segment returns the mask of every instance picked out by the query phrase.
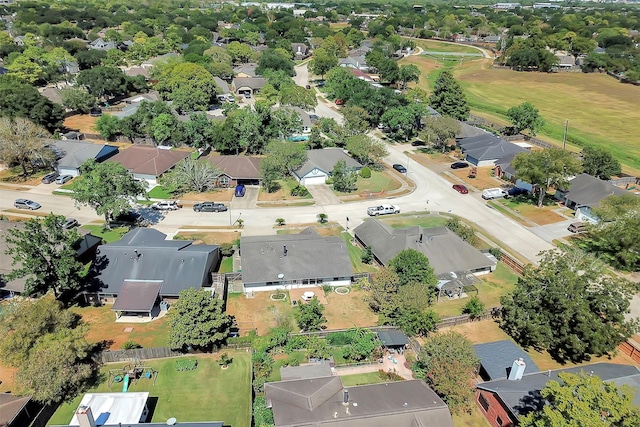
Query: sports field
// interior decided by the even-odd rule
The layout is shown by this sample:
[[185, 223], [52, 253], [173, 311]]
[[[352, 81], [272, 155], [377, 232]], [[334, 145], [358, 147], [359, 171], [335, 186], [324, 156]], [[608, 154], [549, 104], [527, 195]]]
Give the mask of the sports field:
[[[493, 69], [487, 59], [466, 60], [462, 63], [437, 64], [429, 57], [413, 56], [402, 60], [403, 64], [414, 63], [421, 69], [423, 75], [418, 85], [429, 92], [441, 68], [452, 67], [454, 75], [464, 88], [473, 113], [507, 125], [506, 110], [528, 100], [538, 108], [546, 124], [538, 133], [542, 139], [561, 144], [566, 119], [569, 123], [567, 139], [570, 147], [578, 152], [580, 146], [591, 144], [607, 147], [622, 164], [625, 172], [640, 175], [640, 87], [621, 83], [605, 74], [517, 72], [501, 69]], [[469, 46], [461, 46], [461, 51], [466, 51]]]

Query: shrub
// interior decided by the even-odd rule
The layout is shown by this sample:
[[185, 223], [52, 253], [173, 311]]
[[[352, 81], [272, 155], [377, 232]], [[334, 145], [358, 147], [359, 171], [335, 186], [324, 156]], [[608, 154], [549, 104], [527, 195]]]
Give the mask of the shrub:
[[468, 301], [462, 309], [462, 314], [468, 314], [473, 319], [480, 316], [485, 313], [486, 309], [484, 303], [482, 303], [476, 295]]
[[228, 366], [233, 360], [226, 352], [224, 353], [222, 353], [220, 357], [219, 364], [224, 367]]
[[285, 225], [285, 221], [286, 222], [284, 218], [277, 218], [275, 221], [278, 226], [281, 226]]
[[373, 255], [372, 250], [370, 246], [366, 246], [361, 255], [361, 261], [366, 264], [371, 264], [373, 261]]
[[371, 177], [371, 170], [369, 167], [365, 167], [360, 170], [360, 176], [363, 178], [367, 179]]
[[197, 367], [198, 363], [196, 359], [178, 359], [175, 363], [175, 367], [177, 371], [188, 371], [195, 370]]
[[494, 256], [497, 260], [500, 260], [502, 256], [502, 252], [500, 248], [496, 247], [497, 248], [491, 248], [489, 249], [489, 253]]
[[323, 285], [322, 286], [323, 291], [325, 295], [325, 296], [331, 293], [333, 289], [332, 286], [325, 284]]
[[136, 342], [131, 340], [123, 343], [122, 348], [123, 350], [127, 350], [134, 349], [142, 348], [142, 346]]
[[294, 355], [289, 355], [287, 359], [283, 362], [283, 366], [289, 366], [293, 367], [301, 365], [300, 364], [300, 362], [298, 358]]
[[257, 427], [264, 427], [274, 425], [274, 419], [272, 410], [266, 406], [266, 402], [264, 397], [260, 396], [256, 396], [253, 406], [253, 413], [254, 425]]
[[291, 196], [298, 197], [305, 197], [309, 195], [309, 191], [306, 187], [299, 185], [297, 185], [291, 189]]
[[234, 248], [232, 243], [223, 243], [219, 246], [220, 254], [225, 257], [229, 257], [233, 255], [234, 253]]

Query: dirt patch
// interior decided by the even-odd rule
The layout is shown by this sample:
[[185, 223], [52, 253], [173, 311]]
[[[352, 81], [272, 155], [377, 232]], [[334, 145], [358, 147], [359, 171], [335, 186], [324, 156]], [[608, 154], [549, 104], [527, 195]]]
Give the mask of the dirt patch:
[[378, 320], [377, 315], [370, 310], [368, 306], [363, 300], [365, 292], [361, 290], [357, 290], [352, 287], [349, 294], [343, 295], [332, 292], [327, 295], [328, 304], [326, 305], [324, 314], [327, 319], [327, 329], [337, 329], [348, 328], [356, 326], [361, 327], [366, 327], [376, 325]]
[[241, 335], [246, 335], [252, 330], [257, 330], [259, 335], [265, 335], [270, 329], [278, 326], [279, 324], [289, 322], [293, 327], [295, 323], [293, 315], [294, 310], [289, 297], [283, 301], [272, 301], [269, 296], [274, 292], [255, 292], [253, 298], [248, 298], [243, 294], [231, 294], [227, 300], [227, 313], [235, 317]]
[[454, 169], [449, 172], [466, 183], [480, 190], [491, 188], [500, 187], [505, 183], [495, 178], [491, 174], [493, 168], [489, 166], [485, 167], [480, 167], [476, 168], [476, 178], [469, 178], [470, 172], [472, 171], [473, 167], [462, 169]]
[[180, 239], [189, 240], [200, 241], [206, 244], [215, 244], [232, 243], [239, 239], [241, 234], [239, 232], [223, 231], [214, 231], [210, 232], [179, 232]]
[[310, 288], [303, 288], [293, 289], [289, 291], [289, 295], [292, 301], [298, 301], [297, 304], [303, 304], [307, 303], [301, 299], [303, 293], [308, 292], [313, 292], [316, 298], [318, 298], [318, 302], [323, 305], [327, 305], [328, 303], [327, 299], [322, 288], [318, 287], [312, 287]]
[[63, 125], [68, 128], [84, 133], [94, 134], [99, 133], [93, 128], [98, 118], [85, 114], [80, 114], [78, 115], [70, 116], [64, 120]]
[[[187, 193], [179, 197], [180, 201], [197, 203], [203, 201], [230, 202], [233, 197], [233, 189], [229, 188], [230, 189], [224, 189], [203, 193]], [[185, 203], [185, 205], [189, 205], [189, 203]]]
[[[89, 342], [100, 342], [107, 340], [111, 350], [116, 350], [121, 348], [123, 343], [130, 340], [134, 341], [144, 347], [162, 347], [166, 346], [166, 340], [168, 332], [168, 317], [166, 316], [148, 323], [138, 323], [134, 324], [120, 323], [115, 323], [115, 315], [111, 308], [111, 304], [100, 307], [71, 308], [72, 311], [81, 315], [83, 321], [88, 324], [90, 328], [86, 338]], [[128, 331], [127, 328], [134, 328]]]
[[17, 370], [16, 368], [11, 368], [0, 364], [0, 393], [12, 392], [16, 392], [16, 385], [14, 376]]

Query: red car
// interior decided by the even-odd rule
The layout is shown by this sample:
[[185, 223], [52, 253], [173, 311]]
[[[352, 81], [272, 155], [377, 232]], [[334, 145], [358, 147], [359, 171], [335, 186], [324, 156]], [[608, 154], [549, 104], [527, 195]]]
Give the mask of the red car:
[[468, 190], [465, 185], [454, 184], [452, 188], [458, 192], [462, 194], [468, 194]]
[[343, 105], [344, 103], [345, 102], [341, 99], [336, 99], [335, 102], [336, 105]]

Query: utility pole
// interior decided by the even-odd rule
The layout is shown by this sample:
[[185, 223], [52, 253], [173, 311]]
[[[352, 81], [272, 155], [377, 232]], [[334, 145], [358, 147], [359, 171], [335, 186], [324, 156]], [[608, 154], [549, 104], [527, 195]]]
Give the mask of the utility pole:
[[566, 148], [566, 142], [567, 138], [568, 126], [569, 120], [566, 120], [565, 125], [563, 139], [563, 150], [567, 149]]

